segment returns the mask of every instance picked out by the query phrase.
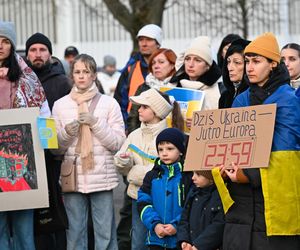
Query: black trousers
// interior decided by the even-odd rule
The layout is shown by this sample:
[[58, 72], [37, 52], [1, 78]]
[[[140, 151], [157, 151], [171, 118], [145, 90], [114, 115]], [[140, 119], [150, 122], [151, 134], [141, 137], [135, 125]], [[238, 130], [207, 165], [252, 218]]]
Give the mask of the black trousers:
[[120, 221], [117, 227], [117, 233], [118, 249], [121, 250], [131, 250], [131, 236], [130, 234], [132, 226], [132, 200], [127, 194], [128, 183], [125, 176], [123, 176], [123, 180], [126, 186], [124, 193], [123, 204], [123, 206], [120, 211]]

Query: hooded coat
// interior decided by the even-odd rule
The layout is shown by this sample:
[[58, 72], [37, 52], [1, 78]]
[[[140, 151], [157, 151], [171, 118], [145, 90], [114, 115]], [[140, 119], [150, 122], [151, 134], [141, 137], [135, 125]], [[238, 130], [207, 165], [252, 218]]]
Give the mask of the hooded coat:
[[244, 72], [243, 77], [237, 87], [236, 88], [231, 80], [230, 81], [229, 72], [227, 66], [227, 58], [235, 53], [238, 53], [242, 55], [245, 48], [249, 43], [249, 41], [243, 39], [239, 39], [234, 41], [228, 49], [224, 59], [223, 69], [222, 72], [223, 84], [225, 88], [225, 90], [221, 95], [220, 99], [219, 100], [219, 108], [229, 108], [231, 107], [235, 97], [249, 88], [249, 81], [245, 73], [245, 69]]

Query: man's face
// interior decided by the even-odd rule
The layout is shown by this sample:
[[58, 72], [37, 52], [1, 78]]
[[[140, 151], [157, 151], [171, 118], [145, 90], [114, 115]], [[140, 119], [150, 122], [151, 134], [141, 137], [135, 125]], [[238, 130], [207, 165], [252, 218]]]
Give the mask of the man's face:
[[64, 57], [64, 59], [71, 65], [73, 62], [76, 56], [76, 55], [71, 54]]
[[51, 55], [46, 45], [37, 43], [30, 46], [30, 49], [29, 47], [27, 58], [34, 67], [39, 68], [40, 68], [46, 64], [50, 59]]
[[155, 39], [150, 38], [148, 37], [140, 36], [138, 39], [138, 44], [140, 53], [144, 56], [147, 57], [151, 56], [152, 53], [159, 47]]

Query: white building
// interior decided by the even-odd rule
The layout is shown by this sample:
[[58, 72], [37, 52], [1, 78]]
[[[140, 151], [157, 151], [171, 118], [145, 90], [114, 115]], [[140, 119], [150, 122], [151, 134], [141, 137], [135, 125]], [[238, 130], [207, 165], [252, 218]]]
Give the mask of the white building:
[[[17, 49], [24, 49], [26, 40], [31, 35], [36, 32], [41, 32], [48, 36], [53, 44], [53, 55], [62, 58], [65, 48], [70, 45], [76, 46], [80, 53], [86, 53], [92, 55], [101, 67], [103, 56], [110, 54], [117, 58], [118, 68], [123, 68], [132, 50], [132, 42], [128, 33], [113, 17], [102, 0], [16, 0], [12, 1], [0, 0], [0, 20], [11, 21], [15, 22], [17, 33]], [[243, 35], [238, 27], [242, 22], [240, 8], [236, 9], [236, 0], [204, 0], [192, 1], [184, 0], [180, 1], [168, 0], [167, 8], [164, 12], [162, 27], [164, 31], [163, 47], [171, 48], [177, 53], [183, 50], [190, 40], [199, 35], [209, 35], [212, 39], [214, 52], [216, 52], [222, 38], [229, 33], [236, 33]], [[250, 39], [261, 33], [269, 31], [274, 32], [279, 38], [281, 47], [288, 42], [300, 43], [300, 20], [296, 20], [300, 9], [300, 0], [262, 0], [260, 4], [253, 0], [247, 0], [247, 7], [256, 2], [249, 13], [248, 30]]]

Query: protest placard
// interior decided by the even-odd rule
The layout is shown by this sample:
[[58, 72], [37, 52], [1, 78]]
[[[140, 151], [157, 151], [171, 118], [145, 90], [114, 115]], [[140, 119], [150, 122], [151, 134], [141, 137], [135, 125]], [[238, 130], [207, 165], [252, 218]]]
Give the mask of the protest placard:
[[[174, 87], [162, 87], [161, 86], [160, 91], [164, 92], [171, 96], [177, 101], [180, 106], [183, 117], [185, 122], [184, 123], [184, 131], [187, 135], [188, 134], [190, 133], [190, 129], [186, 127], [186, 119], [188, 118], [192, 118], [192, 115], [194, 111], [198, 111], [202, 109], [205, 93], [202, 91], [193, 89], [189, 89]], [[171, 113], [166, 119], [167, 119], [168, 128], [169, 127], [171, 127]]]
[[194, 112], [193, 116], [190, 136], [185, 163], [185, 170], [208, 170], [221, 165], [230, 167], [233, 162], [241, 168], [253, 168], [268, 167], [274, 129], [276, 109], [276, 104], [269, 105], [262, 105], [238, 108], [224, 109], [204, 111]]
[[39, 108], [23, 108], [19, 109], [0, 110], [0, 201], [0, 211], [4, 211], [35, 208], [45, 207], [49, 207], [48, 198], [48, 191], [44, 153], [38, 136], [37, 119], [39, 115]]

